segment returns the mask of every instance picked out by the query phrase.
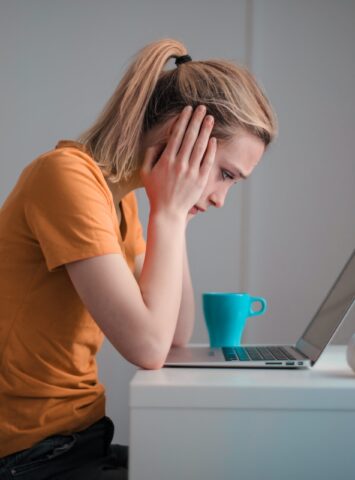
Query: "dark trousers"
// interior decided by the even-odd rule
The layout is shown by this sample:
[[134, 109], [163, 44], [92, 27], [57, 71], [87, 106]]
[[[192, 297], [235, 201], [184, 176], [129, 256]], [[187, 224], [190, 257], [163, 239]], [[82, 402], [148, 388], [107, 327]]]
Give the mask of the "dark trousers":
[[25, 480], [82, 480], [112, 480], [128, 480], [128, 447], [120, 445], [111, 445], [114, 431], [114, 425], [110, 418], [104, 417], [83, 431], [67, 435], [56, 435], [48, 437], [28, 449], [0, 458], [0, 480], [12, 479]]

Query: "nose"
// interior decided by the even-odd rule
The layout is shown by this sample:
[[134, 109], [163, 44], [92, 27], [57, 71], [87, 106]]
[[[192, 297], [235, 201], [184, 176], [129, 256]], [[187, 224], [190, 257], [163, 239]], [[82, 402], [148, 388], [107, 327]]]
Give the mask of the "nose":
[[215, 207], [218, 208], [222, 208], [224, 204], [227, 192], [227, 190], [222, 190], [224, 191], [215, 191], [211, 194], [210, 195], [208, 199], [210, 203], [211, 204]]

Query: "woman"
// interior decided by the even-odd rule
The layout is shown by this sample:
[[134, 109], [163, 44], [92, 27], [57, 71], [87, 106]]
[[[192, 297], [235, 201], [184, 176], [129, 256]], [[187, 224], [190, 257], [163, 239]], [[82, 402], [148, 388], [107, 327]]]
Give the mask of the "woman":
[[[105, 335], [123, 357], [144, 369], [161, 369], [171, 345], [186, 345], [193, 331], [194, 301], [185, 244], [186, 225], [194, 215], [212, 206], [221, 208], [231, 186], [251, 174], [276, 132], [276, 120], [269, 102], [251, 74], [245, 69], [225, 60], [194, 61], [182, 43], [167, 38], [147, 45], [139, 52], [95, 124], [75, 141], [63, 140], [52, 150], [41, 155], [27, 166], [0, 210], [0, 356], [1, 360], [0, 393], [1, 410], [0, 417], [0, 474], [29, 479], [66, 478], [127, 478], [127, 446], [111, 445], [114, 424], [105, 415], [104, 387], [98, 381], [95, 357]], [[134, 190], [143, 186], [151, 203], [146, 243], [143, 237]], [[166, 62], [176, 58], [176, 69], [164, 70]]]

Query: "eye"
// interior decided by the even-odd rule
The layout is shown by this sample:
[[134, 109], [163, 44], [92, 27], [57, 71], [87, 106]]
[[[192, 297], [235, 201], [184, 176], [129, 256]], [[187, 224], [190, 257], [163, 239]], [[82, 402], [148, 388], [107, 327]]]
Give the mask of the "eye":
[[233, 180], [234, 178], [234, 176], [227, 171], [223, 169], [221, 169], [221, 174], [223, 181], [227, 179], [229, 179]]

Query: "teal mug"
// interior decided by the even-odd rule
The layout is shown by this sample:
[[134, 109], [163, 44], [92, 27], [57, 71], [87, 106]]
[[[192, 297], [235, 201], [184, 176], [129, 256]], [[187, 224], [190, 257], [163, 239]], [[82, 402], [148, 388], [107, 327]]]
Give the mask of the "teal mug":
[[[211, 348], [220, 347], [240, 346], [242, 334], [248, 318], [261, 315], [267, 310], [267, 302], [264, 298], [252, 296], [247, 293], [206, 292], [202, 294], [204, 316], [209, 336]], [[253, 304], [257, 302], [261, 303], [261, 307], [258, 311], [253, 309]]]

